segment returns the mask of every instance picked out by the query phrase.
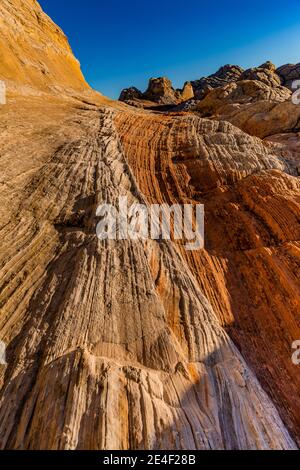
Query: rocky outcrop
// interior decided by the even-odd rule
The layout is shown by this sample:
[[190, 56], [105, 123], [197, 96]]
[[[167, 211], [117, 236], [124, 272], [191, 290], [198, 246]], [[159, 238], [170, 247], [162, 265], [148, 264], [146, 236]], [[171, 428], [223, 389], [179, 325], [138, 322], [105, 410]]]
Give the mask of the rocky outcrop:
[[126, 102], [127, 101], [143, 99], [143, 93], [135, 87], [131, 87], [123, 90], [122, 91], [120, 95], [119, 100], [122, 101]]
[[209, 91], [203, 99], [193, 104], [189, 110], [198, 112], [201, 116], [224, 120], [230, 122], [241, 129], [250, 134], [263, 138], [269, 137], [275, 134], [290, 132], [297, 132], [299, 128], [300, 111], [300, 107], [292, 102], [292, 94], [290, 90], [283, 86], [271, 86], [264, 83], [260, 80], [244, 80], [231, 83], [221, 88]]
[[204, 77], [198, 80], [195, 80], [191, 82], [194, 92], [195, 98], [199, 100], [203, 98], [208, 91], [212, 89], [222, 87], [228, 83], [230, 83], [239, 80], [243, 70], [242, 68], [236, 65], [225, 65], [220, 68], [217, 72], [207, 77]]
[[193, 89], [190, 82], [186, 82], [182, 90], [180, 89], [175, 90], [172, 85], [172, 83], [167, 77], [160, 77], [158, 78], [150, 78], [147, 90], [143, 94], [141, 91], [134, 87], [122, 90], [119, 100], [131, 105], [139, 107], [150, 107], [156, 104], [161, 105], [175, 105], [188, 100], [194, 97]]
[[[226, 84], [229, 88], [233, 87], [236, 82], [244, 81], [258, 82], [256, 86], [257, 90], [250, 91], [251, 98], [254, 98], [253, 94], [257, 94], [257, 100], [271, 100], [279, 98], [281, 102], [284, 96], [289, 96], [285, 88], [281, 88], [281, 84], [282, 80], [277, 73], [275, 65], [268, 61], [258, 67], [245, 70], [236, 65], [226, 65], [222, 67], [215, 73], [209, 76], [196, 80], [190, 82], [186, 82], [182, 90], [175, 90], [172, 85], [171, 81], [165, 77], [150, 79], [148, 88], [146, 92], [142, 93], [134, 87], [122, 91], [119, 100], [128, 102], [130, 101], [147, 100], [156, 103], [170, 105], [177, 105], [176, 110], [192, 109], [191, 103], [184, 102], [194, 100], [199, 101], [205, 98], [208, 93], [212, 90], [221, 88], [226, 90]], [[277, 90], [274, 92], [264, 90], [263, 85]], [[238, 85], [238, 94], [245, 94], [242, 90], [242, 86]], [[259, 83], [262, 85], [259, 91]], [[261, 98], [264, 94], [265, 98]]]
[[274, 88], [267, 85], [260, 81], [252, 80], [245, 80], [243, 81], [233, 82], [221, 88], [214, 89], [207, 94], [205, 98], [198, 103], [197, 108], [203, 115], [208, 116], [232, 112], [235, 113], [240, 105], [244, 105], [250, 103], [254, 103], [262, 101], [275, 102], [283, 102], [287, 100], [291, 97], [291, 92], [284, 87], [280, 87]]
[[281, 85], [281, 81], [279, 76], [276, 72], [276, 66], [268, 60], [267, 62], [263, 64], [258, 67], [249, 69], [244, 71], [239, 78], [239, 80], [256, 80], [261, 82], [270, 87], [277, 87]]
[[[195, 252], [180, 251], [197, 280], [199, 287], [213, 307], [220, 324], [225, 327], [278, 406], [290, 428], [299, 436], [299, 375], [291, 360], [291, 341], [300, 335], [298, 307], [300, 302], [298, 272], [300, 264], [299, 249], [299, 180], [295, 166], [281, 148], [265, 144], [259, 139], [251, 137], [229, 123], [203, 119], [192, 115], [169, 116], [162, 120], [158, 117], [147, 116], [143, 118], [132, 113], [131, 117], [120, 114], [117, 118], [117, 124], [127, 158], [142, 192], [149, 201], [174, 203], [193, 200], [205, 204], [206, 216], [206, 249]], [[169, 300], [169, 293], [161, 286], [160, 292], [165, 292]], [[173, 309], [170, 305], [170, 316], [173, 322]], [[138, 140], [143, 143], [139, 148]]]
[[[280, 143], [266, 142], [245, 133], [230, 123], [193, 114], [160, 114], [100, 100], [97, 94], [86, 95], [50, 94], [54, 79], [50, 73], [45, 88], [37, 79], [37, 89], [44, 91], [42, 96], [17, 92], [0, 111], [1, 122], [0, 137], [0, 236], [1, 240], [0, 267], [0, 339], [7, 344], [7, 365], [0, 365], [0, 448], [8, 449], [295, 449], [300, 441], [299, 400], [300, 376], [291, 360], [291, 342], [300, 337], [299, 314], [300, 298], [298, 272], [300, 263], [299, 226], [299, 180], [291, 155]], [[103, 203], [117, 204], [119, 196], [127, 196], [129, 203], [204, 203], [206, 210], [206, 242], [204, 251], [187, 252], [180, 242], [159, 240], [99, 240], [96, 235], [96, 208]], [[150, 90], [162, 99], [171, 99], [173, 91], [168, 82], [152, 83]], [[23, 17], [29, 2], [5, 1]], [[71, 83], [67, 75], [59, 84], [67, 90]]]
[[284, 133], [299, 132], [300, 109], [299, 105], [295, 105], [289, 100], [281, 103], [263, 102], [254, 103], [248, 106], [242, 107], [234, 113], [229, 113], [229, 115], [223, 115], [218, 117], [230, 122], [251, 135], [254, 135], [263, 138], [269, 137], [275, 134]]
[[249, 69], [241, 73], [238, 77], [231, 80], [229, 75], [229, 83], [222, 86], [216, 86], [211, 89], [206, 89], [205, 93], [202, 93], [201, 98], [194, 109], [200, 111], [203, 116], [221, 116], [232, 122], [231, 118], [242, 111], [249, 112], [249, 106], [251, 103], [266, 102], [259, 105], [261, 110], [264, 111], [267, 104], [267, 112], [269, 112], [271, 103], [282, 102], [286, 101], [291, 98], [291, 93], [287, 88], [281, 85], [281, 81], [279, 77], [276, 73], [276, 67], [271, 62], [267, 62], [258, 67]]
[[144, 98], [150, 101], [156, 102], [160, 104], [177, 104], [179, 96], [174, 89], [171, 82], [168, 78], [164, 77], [158, 78], [151, 78], [149, 81], [148, 88], [144, 94]]
[[292, 89], [293, 82], [296, 80], [300, 80], [300, 65], [299, 63], [297, 64], [287, 64], [280, 67], [276, 70], [276, 74], [277, 73], [281, 80], [282, 85], [286, 86], [287, 88]]
[[[184, 116], [174, 121], [105, 108], [78, 108], [56, 101], [46, 107], [34, 98], [30, 101], [32, 120], [24, 137], [26, 103], [11, 103], [11, 112], [17, 106], [22, 127], [13, 144], [0, 149], [7, 162], [4, 179], [12, 183], [7, 189], [10, 212], [1, 227], [2, 251], [1, 255], [2, 313], [0, 326], [1, 338], [8, 344], [6, 368], [1, 367], [0, 424], [0, 446], [7, 449], [233, 449], [289, 449], [295, 446], [276, 409], [223, 327], [211, 300], [197, 278], [199, 272], [175, 243], [154, 241], [98, 241], [95, 230], [97, 205], [105, 202], [116, 204], [119, 196], [126, 195], [131, 202], [160, 202], [168, 196], [162, 178], [169, 177], [163, 166], [156, 172], [151, 169], [159, 155], [179, 170], [181, 192], [190, 196], [193, 187], [177, 158], [190, 158], [184, 137], [189, 128], [199, 141], [206, 138], [208, 154], [213, 158], [214, 140], [223, 136], [220, 152], [232, 155], [232, 162], [224, 167], [223, 178], [239, 178], [239, 156], [234, 148], [244, 144], [249, 154], [249, 162], [241, 171], [252, 173], [251, 157], [264, 155], [263, 168], [285, 170], [282, 162], [264, 150], [262, 145], [232, 127], [195, 118], [187, 122]], [[209, 162], [200, 162], [197, 182], [202, 185], [201, 172], [208, 188]], [[9, 164], [11, 145], [22, 148], [22, 158]], [[159, 154], [155, 149], [157, 144], [166, 149]], [[40, 120], [40, 114], [46, 112], [48, 120]], [[24, 148], [31, 158], [24, 161]], [[14, 116], [14, 125], [19, 129], [20, 124]], [[44, 143], [41, 152], [39, 135]], [[172, 192], [179, 182], [170, 185]]]
[[176, 90], [179, 92], [181, 101], [186, 102], [184, 101], [190, 100], [194, 98], [194, 91], [191, 82], [186, 82], [182, 90]]
[[[164, 77], [149, 80], [148, 90], [144, 93], [134, 87], [126, 89], [122, 91], [119, 99], [137, 107], [148, 107], [155, 103], [169, 105], [175, 105], [171, 111], [188, 111], [193, 110], [195, 104], [205, 99], [208, 94], [210, 94], [209, 101], [215, 97], [220, 96], [225, 93], [227, 102], [231, 101], [236, 102], [250, 102], [266, 100], [267, 101], [283, 101], [289, 98], [290, 95], [287, 90], [291, 89], [293, 80], [300, 78], [298, 65], [287, 65], [277, 68], [272, 62], [268, 61], [258, 67], [250, 68], [245, 70], [236, 65], [226, 65], [220, 68], [216, 73], [200, 79], [185, 83], [183, 89], [174, 89], [170, 80]], [[221, 92], [210, 93], [211, 91], [221, 89]], [[144, 101], [150, 101], [150, 103], [145, 104]], [[206, 103], [202, 105], [206, 108]], [[232, 91], [233, 96], [231, 100]]]

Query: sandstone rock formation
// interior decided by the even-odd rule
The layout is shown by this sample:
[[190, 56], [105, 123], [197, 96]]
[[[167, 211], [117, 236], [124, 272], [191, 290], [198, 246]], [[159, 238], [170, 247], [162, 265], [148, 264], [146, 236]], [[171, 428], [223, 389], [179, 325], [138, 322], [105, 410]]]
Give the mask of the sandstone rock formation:
[[[169, 448], [215, 449], [230, 448], [290, 448], [294, 446], [273, 405], [221, 325], [213, 308], [179, 248], [166, 242], [100, 242], [95, 235], [95, 209], [101, 201], [115, 203], [119, 195], [127, 195], [131, 200], [146, 201], [149, 193], [145, 184], [142, 193], [134, 180], [131, 167], [139, 181], [145, 174], [142, 164], [131, 161], [144, 155], [142, 148], [132, 155], [124, 140], [131, 137], [124, 126], [133, 125], [132, 136], [142, 128], [136, 126], [144, 116], [105, 108], [80, 109], [55, 101], [46, 107], [34, 97], [33, 113], [37, 122], [32, 130], [34, 137], [28, 139], [33, 122], [28, 123], [26, 154], [30, 152], [30, 161], [16, 160], [14, 165], [8, 163], [16, 148], [25, 145], [23, 133], [16, 135], [17, 141], [4, 149], [6, 158], [7, 206], [11, 209], [2, 220], [2, 298], [1, 336], [8, 345], [8, 367], [2, 369], [0, 448], [34, 449]], [[152, 131], [160, 129], [160, 136], [168, 136], [170, 123], [154, 119]], [[210, 123], [197, 118], [199, 136], [215, 132]], [[26, 112], [26, 103], [9, 104], [18, 108], [22, 122]], [[269, 167], [281, 167], [274, 156], [269, 156]], [[153, 154], [151, 150], [143, 164], [149, 166]], [[47, 121], [40, 121], [41, 110], [47, 111]], [[152, 194], [158, 202], [161, 198], [156, 192]], [[53, 126], [59, 117], [60, 127]], [[41, 150], [39, 136], [44, 138]], [[120, 146], [119, 135], [125, 147]]]
[[204, 99], [196, 103], [193, 108], [199, 112], [203, 117], [214, 117], [228, 121], [245, 131], [249, 133], [263, 138], [275, 134], [297, 128], [300, 115], [300, 111], [299, 107], [294, 105], [291, 100], [291, 92], [286, 88], [281, 86], [271, 87], [260, 81], [254, 80], [245, 80], [232, 83], [220, 88], [211, 91], [206, 95]]
[[179, 92], [181, 101], [186, 102], [184, 101], [190, 100], [194, 98], [194, 91], [191, 82], [185, 82], [184, 86], [182, 90], [176, 90]]
[[[295, 166], [280, 148], [275, 148], [245, 134], [226, 122], [210, 121], [189, 115], [161, 119], [148, 116], [138, 118], [133, 114], [131, 120], [120, 114], [117, 120], [126, 154], [140, 186], [149, 200], [174, 202], [192, 200], [204, 203], [206, 210], [206, 250], [188, 253], [182, 250], [182, 254], [197, 279], [199, 287], [211, 304], [221, 325], [225, 327], [253, 368], [272, 397], [282, 410], [290, 429], [299, 429], [299, 416], [296, 409], [299, 405], [299, 377], [297, 368], [291, 363], [290, 352], [292, 338], [299, 337], [299, 234], [299, 180]], [[144, 143], [142, 148], [137, 148], [137, 138]]]
[[300, 106], [293, 103], [291, 91], [282, 86], [270, 87], [259, 81], [250, 80], [233, 83], [221, 88], [208, 92], [204, 99], [193, 104], [188, 108], [199, 112], [202, 117], [210, 117], [224, 120], [233, 124], [248, 133], [263, 138], [269, 137], [276, 134], [290, 132], [296, 132], [299, 130]]
[[194, 96], [193, 88], [190, 82], [186, 82], [182, 90], [180, 89], [175, 90], [172, 85], [172, 83], [167, 77], [161, 77], [157, 78], [150, 78], [147, 90], [143, 93], [135, 87], [131, 87], [123, 90], [120, 95], [119, 100], [131, 105], [138, 107], [150, 107], [157, 104], [160, 105], [176, 105], [179, 103], [192, 99]]
[[63, 87], [65, 91], [68, 87], [78, 90], [83, 90], [87, 88], [87, 84], [81, 72], [78, 60], [73, 55], [66, 37], [59, 27], [44, 13], [36, 0], [1, 0], [0, 9], [0, 79], [29, 85], [43, 90], [59, 86]]
[[280, 78], [282, 84], [290, 89], [292, 89], [292, 85], [294, 80], [300, 80], [300, 65], [299, 63], [297, 64], [287, 64], [280, 67], [276, 70], [276, 72]]
[[224, 120], [233, 124], [248, 133], [263, 138], [269, 138], [273, 135], [295, 132], [299, 131], [300, 107], [293, 103], [291, 90], [286, 86], [280, 85], [280, 80], [279, 75], [275, 71], [275, 67], [271, 62], [267, 62], [259, 67], [247, 70], [241, 74], [239, 79], [223, 86], [207, 91], [201, 100], [191, 101], [183, 107], [177, 106], [173, 111], [196, 111], [203, 117], [209, 117]]
[[239, 78], [239, 80], [257, 80], [271, 87], [276, 87], [281, 85], [281, 80], [279, 76], [276, 72], [276, 66], [269, 61], [267, 62], [263, 64], [256, 68], [251, 68], [243, 72]]
[[[7, 366], [0, 365], [0, 448], [5, 449], [293, 449], [300, 443], [299, 394], [300, 380], [297, 367], [291, 361], [291, 342], [300, 338], [299, 308], [300, 304], [299, 180], [296, 166], [297, 150], [278, 136], [267, 142], [246, 133], [221, 118], [203, 118], [197, 113], [161, 114], [110, 102], [93, 92], [68, 67], [77, 61], [67, 59], [57, 83], [65, 92], [58, 95], [53, 87], [57, 64], [46, 53], [42, 58], [50, 71], [43, 82], [34, 72], [29, 78], [31, 86], [42, 92], [27, 96], [17, 85], [27, 83], [21, 70], [14, 74], [8, 63], [1, 73], [17, 84], [9, 90], [7, 106], [0, 106], [0, 234], [2, 245], [0, 255], [0, 337], [7, 345]], [[116, 204], [120, 195], [127, 195], [129, 202], [154, 203], [204, 203], [206, 210], [206, 244], [204, 250], [188, 253], [180, 242], [141, 240], [100, 241], [96, 235], [96, 208], [103, 202]], [[271, 101], [269, 87], [243, 83], [227, 93], [248, 106]], [[29, 5], [40, 11], [35, 1], [4, 0], [5, 9], [18, 18], [27, 18]], [[48, 35], [48, 20], [40, 26], [33, 22], [33, 34]], [[270, 111], [283, 104], [278, 97], [271, 102]], [[292, 107], [287, 118], [296, 120], [296, 110]], [[254, 97], [257, 90], [265, 100], [259, 101]], [[68, 93], [69, 87], [77, 91], [76, 95]]]
[[242, 68], [236, 65], [228, 65], [223, 66], [215, 73], [207, 77], [204, 77], [199, 80], [196, 80], [191, 82], [194, 91], [195, 99], [202, 99], [209, 90], [216, 88], [221, 87], [227, 84], [238, 80], [243, 72]]
[[291, 96], [291, 92], [287, 88], [279, 86], [275, 88], [269, 86], [260, 81], [254, 80], [245, 80], [231, 83], [221, 88], [217, 88], [208, 93], [205, 98], [198, 103], [197, 109], [208, 115], [222, 114], [228, 112], [236, 112], [242, 105], [264, 101], [277, 103], [284, 102], [288, 100]]
[[168, 78], [164, 77], [157, 78], [151, 78], [149, 81], [148, 88], [143, 96], [150, 101], [157, 102], [160, 104], [176, 104], [179, 98], [176, 93], [172, 85], [172, 83]]
[[126, 102], [127, 101], [143, 99], [143, 93], [135, 87], [129, 87], [131, 88], [123, 89], [118, 100]]

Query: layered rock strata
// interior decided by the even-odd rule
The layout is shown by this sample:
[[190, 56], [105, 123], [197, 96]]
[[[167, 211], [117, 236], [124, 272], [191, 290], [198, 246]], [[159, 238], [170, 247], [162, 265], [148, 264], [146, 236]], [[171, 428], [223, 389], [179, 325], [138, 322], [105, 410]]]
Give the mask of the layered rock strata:
[[[130, 153], [121, 145], [115, 123], [130, 122], [130, 115], [104, 108], [74, 110], [67, 128], [69, 134], [65, 142], [49, 154], [38, 169], [24, 181], [18, 180], [15, 205], [1, 230], [2, 248], [2, 297], [1, 336], [9, 345], [7, 353], [8, 365], [2, 369], [0, 445], [4, 449], [128, 449], [155, 448], [174, 449], [291, 448], [295, 446], [273, 404], [223, 328], [212, 305], [180, 249], [174, 243], [149, 241], [98, 241], [95, 231], [97, 205], [105, 202], [116, 204], [120, 195], [127, 196], [129, 201], [147, 202], [147, 191], [132, 174]], [[32, 162], [40, 151], [33, 147]], [[270, 157], [270, 166], [276, 165], [276, 159]]]

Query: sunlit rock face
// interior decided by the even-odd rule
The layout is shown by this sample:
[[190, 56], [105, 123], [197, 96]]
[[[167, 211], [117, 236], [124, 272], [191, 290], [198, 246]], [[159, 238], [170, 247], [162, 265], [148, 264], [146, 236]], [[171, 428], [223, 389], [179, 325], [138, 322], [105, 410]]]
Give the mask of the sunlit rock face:
[[33, 0], [1, 0], [0, 9], [0, 79], [30, 85], [42, 89], [58, 86], [68, 87], [78, 90], [82, 90], [88, 86], [81, 72], [79, 63], [73, 55], [66, 36], [61, 30], [42, 10], [37, 1]]
[[[197, 110], [193, 113], [157, 113], [134, 108], [119, 102], [113, 103], [90, 91], [87, 99], [86, 88], [75, 59], [68, 55], [62, 57], [56, 47], [59, 61], [47, 62], [50, 72], [41, 79], [37, 70], [28, 75], [28, 84], [43, 95], [18, 90], [8, 94], [7, 104], [0, 107], [0, 234], [1, 240], [0, 265], [0, 340], [6, 344], [6, 365], [0, 365], [0, 448], [10, 449], [294, 449], [300, 437], [299, 406], [299, 374], [291, 360], [291, 342], [300, 337], [299, 324], [299, 180], [296, 166], [297, 144], [279, 136], [264, 141], [213, 115], [207, 120]], [[129, 201], [149, 205], [153, 203], [204, 203], [206, 212], [206, 241], [204, 250], [187, 252], [181, 243], [159, 240], [100, 241], [96, 235], [96, 208], [103, 203], [117, 204], [119, 196], [127, 196]], [[0, 4], [15, 19], [30, 17], [31, 7], [44, 17], [36, 2], [14, 0]], [[3, 76], [17, 83], [27, 83], [22, 65], [12, 67], [8, 52], [6, 65], [1, 64]], [[46, 18], [43, 36], [52, 44], [55, 25]], [[24, 64], [31, 56], [31, 47], [19, 46]], [[31, 36], [41, 34], [39, 23], [33, 20]], [[58, 83], [64, 93], [52, 94], [53, 83]], [[64, 37], [58, 32], [62, 47], [67, 47]], [[66, 91], [71, 87], [77, 90], [76, 97]], [[73, 65], [79, 76], [68, 74]], [[19, 47], [8, 34], [12, 47]], [[49, 56], [41, 52], [41, 61]]]

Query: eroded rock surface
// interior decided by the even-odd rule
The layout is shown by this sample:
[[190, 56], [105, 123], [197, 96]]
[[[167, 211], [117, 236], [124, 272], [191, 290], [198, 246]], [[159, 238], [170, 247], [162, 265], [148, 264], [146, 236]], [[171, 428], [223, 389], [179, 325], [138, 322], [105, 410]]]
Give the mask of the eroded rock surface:
[[[143, 194], [151, 201], [174, 203], [194, 200], [204, 204], [206, 212], [206, 249], [198, 252], [181, 253], [198, 281], [199, 287], [211, 304], [221, 325], [225, 327], [278, 406], [290, 428], [299, 436], [299, 375], [291, 360], [291, 342], [300, 335], [299, 326], [299, 237], [300, 233], [299, 216], [299, 179], [295, 163], [281, 147], [274, 147], [244, 133], [229, 123], [203, 119], [191, 115], [161, 118], [146, 116], [142, 119], [132, 114], [131, 120], [123, 115], [118, 115], [117, 121], [125, 151]], [[139, 147], [137, 135], [144, 145]]]
[[209, 92], [204, 99], [199, 102], [197, 109], [205, 115], [208, 116], [229, 113], [235, 114], [242, 106], [241, 105], [263, 101], [267, 101], [269, 103], [283, 102], [287, 100], [291, 97], [291, 93], [287, 88], [279, 86], [275, 88], [269, 86], [260, 81], [254, 80], [245, 80], [231, 83], [221, 88], [218, 88]]
[[[130, 115], [104, 108], [98, 109], [75, 110], [68, 125], [68, 140], [45, 158], [38, 170], [32, 169], [32, 175], [11, 188], [9, 196], [18, 196], [8, 222], [2, 226], [2, 297], [1, 336], [8, 344], [8, 367], [2, 368], [1, 415], [0, 440], [1, 448], [111, 449], [140, 448], [220, 449], [225, 448], [290, 448], [294, 445], [275, 408], [221, 325], [213, 308], [179, 249], [171, 243], [121, 241], [117, 242], [98, 241], [95, 231], [97, 205], [106, 201], [116, 205], [119, 195], [127, 195], [130, 201], [144, 202], [148, 191], [141, 192], [135, 181], [119, 138], [115, 125], [124, 119], [130, 123]], [[32, 162], [40, 153], [39, 149], [32, 147]], [[79, 119], [81, 131], [76, 131]]]
[[191, 83], [194, 90], [195, 98], [199, 100], [203, 98], [208, 91], [212, 89], [221, 87], [229, 83], [239, 80], [242, 73], [243, 73], [243, 69], [236, 65], [228, 65], [223, 66], [215, 73], [207, 77], [202, 77], [201, 79], [192, 81]]
[[178, 97], [172, 85], [172, 83], [168, 78], [164, 77], [158, 78], [150, 78], [148, 88], [143, 96], [150, 101], [158, 102], [160, 104], [176, 104], [178, 100]]
[[143, 94], [140, 90], [135, 87], [131, 87], [123, 90], [122, 91], [119, 98], [120, 101], [125, 101], [138, 100], [143, 99]]
[[265, 84], [271, 87], [277, 87], [281, 85], [281, 81], [279, 76], [276, 72], [276, 66], [268, 60], [267, 62], [263, 64], [258, 67], [249, 69], [244, 71], [239, 78], [239, 80], [256, 80]]

